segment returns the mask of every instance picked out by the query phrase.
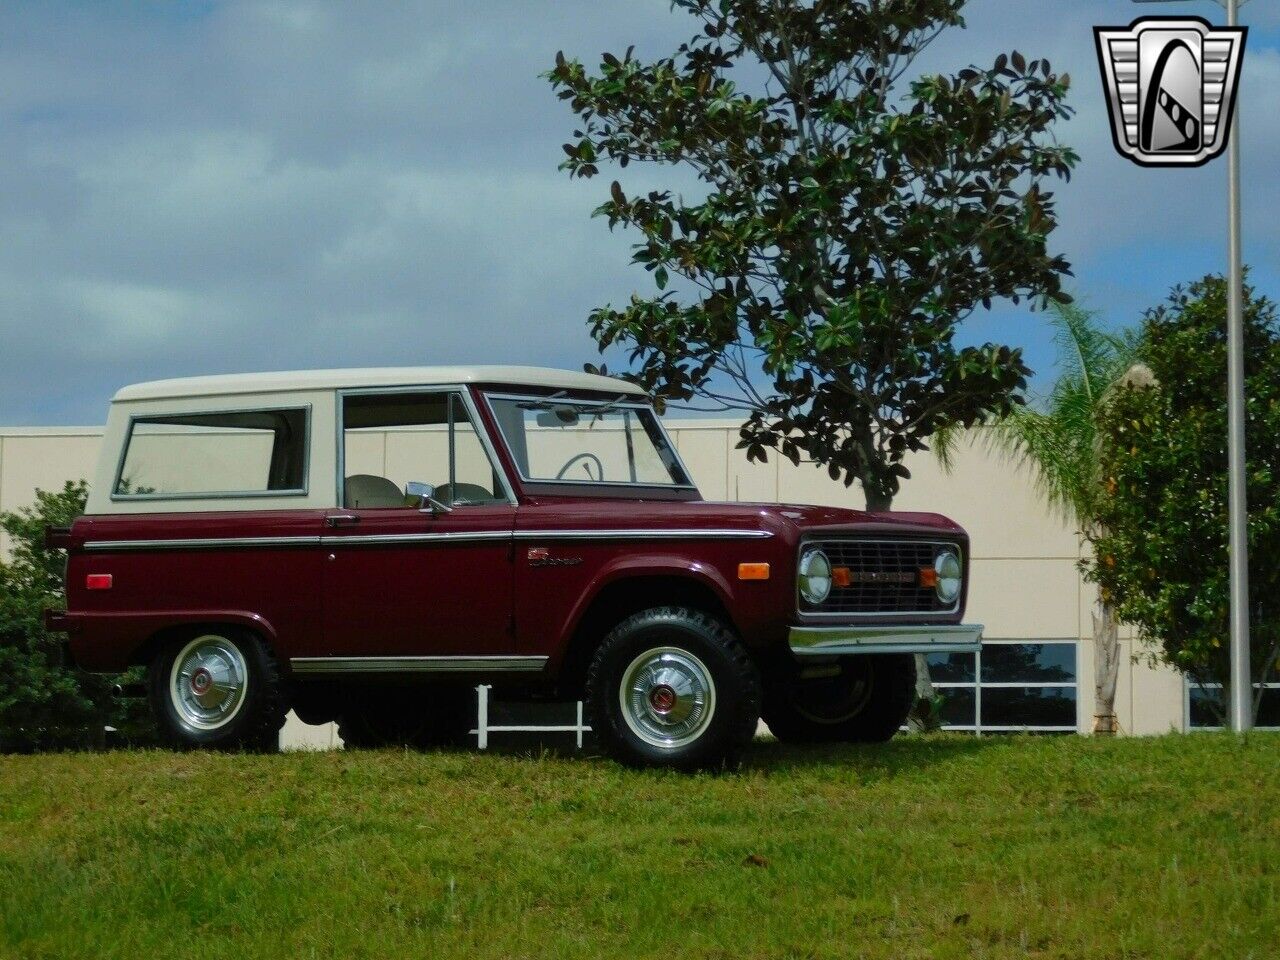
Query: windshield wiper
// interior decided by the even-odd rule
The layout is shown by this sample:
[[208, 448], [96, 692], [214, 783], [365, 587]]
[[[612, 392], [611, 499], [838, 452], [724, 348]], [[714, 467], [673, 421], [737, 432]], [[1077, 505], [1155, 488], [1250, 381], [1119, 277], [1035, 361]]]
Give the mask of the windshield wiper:
[[547, 410], [559, 407], [569, 407], [587, 415], [597, 415], [635, 406], [640, 402], [633, 395], [620, 394], [615, 399], [603, 402], [575, 400], [567, 398], [567, 391], [561, 391], [545, 398], [516, 401], [516, 405], [519, 409], [538, 410]]

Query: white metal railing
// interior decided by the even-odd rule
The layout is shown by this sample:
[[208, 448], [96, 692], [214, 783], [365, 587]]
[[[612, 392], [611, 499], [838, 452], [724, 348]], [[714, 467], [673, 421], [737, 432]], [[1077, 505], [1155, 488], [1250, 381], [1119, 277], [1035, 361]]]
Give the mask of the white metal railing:
[[477, 737], [477, 748], [481, 750], [488, 749], [490, 733], [526, 732], [531, 733], [575, 733], [576, 749], [582, 749], [585, 733], [590, 732], [591, 727], [584, 724], [584, 710], [582, 701], [576, 701], [576, 722], [572, 724], [530, 725], [521, 724], [513, 725], [494, 725], [489, 723], [490, 685], [478, 685], [476, 689], [477, 693], [477, 727], [469, 732]]

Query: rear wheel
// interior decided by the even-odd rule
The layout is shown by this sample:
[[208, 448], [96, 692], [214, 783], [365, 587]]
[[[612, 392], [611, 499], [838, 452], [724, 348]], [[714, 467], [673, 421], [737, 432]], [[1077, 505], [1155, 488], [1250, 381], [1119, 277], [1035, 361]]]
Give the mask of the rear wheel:
[[392, 747], [424, 748], [459, 745], [464, 742], [475, 715], [475, 693], [470, 687], [419, 686], [415, 687], [376, 687], [350, 692], [338, 720], [338, 733], [347, 749], [372, 749]]
[[641, 612], [620, 623], [605, 637], [593, 658], [587, 677], [587, 698], [593, 730], [612, 757], [630, 766], [690, 769], [721, 766], [732, 762], [754, 733], [759, 714], [759, 679], [756, 667], [737, 637], [720, 621], [700, 611], [663, 606]]
[[801, 668], [769, 683], [762, 710], [763, 717], [770, 730], [779, 740], [798, 743], [827, 742], [883, 742], [891, 739], [905, 722], [913, 703], [916, 679], [914, 659], [911, 655], [869, 655], [843, 658], [826, 665]]
[[176, 748], [196, 748], [275, 750], [287, 708], [281, 690], [275, 661], [266, 645], [252, 633], [229, 628], [210, 628], [191, 633], [164, 646], [150, 665], [147, 682], [161, 740]]

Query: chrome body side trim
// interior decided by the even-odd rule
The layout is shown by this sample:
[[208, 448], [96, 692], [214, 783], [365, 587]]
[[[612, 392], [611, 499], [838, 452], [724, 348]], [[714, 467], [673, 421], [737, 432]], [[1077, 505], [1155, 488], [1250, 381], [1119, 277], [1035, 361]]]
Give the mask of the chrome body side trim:
[[872, 626], [791, 626], [789, 634], [789, 645], [793, 653], [800, 657], [884, 653], [898, 653], [977, 652], [981, 646], [983, 625], [963, 624], [932, 626], [891, 624]]
[[302, 674], [432, 673], [526, 673], [542, 671], [547, 661], [547, 656], [393, 656], [371, 657], [300, 657], [289, 660], [293, 673]]
[[196, 550], [319, 546], [322, 540], [320, 536], [266, 536], [262, 537], [122, 540], [85, 541], [84, 550], [98, 552], [114, 552], [160, 550]]
[[321, 544], [329, 547], [346, 545], [359, 546], [396, 545], [422, 543], [461, 543], [491, 541], [508, 541], [513, 538], [510, 529], [497, 531], [466, 531], [435, 533], [379, 534], [337, 536], [324, 536], [320, 538]]
[[547, 541], [623, 541], [725, 539], [759, 539], [773, 537], [772, 532], [759, 530], [709, 529], [523, 530], [494, 530], [436, 532], [430, 533], [214, 538], [115, 540], [87, 541], [84, 546], [85, 551], [102, 552], [263, 548], [314, 546], [369, 546], [426, 543], [461, 543], [516, 540]]
[[552, 529], [544, 530], [514, 530], [514, 538], [521, 540], [678, 540], [703, 539], [755, 539], [772, 538], [773, 532], [763, 530], [725, 529], [674, 529], [643, 528], [635, 529], [579, 530]]

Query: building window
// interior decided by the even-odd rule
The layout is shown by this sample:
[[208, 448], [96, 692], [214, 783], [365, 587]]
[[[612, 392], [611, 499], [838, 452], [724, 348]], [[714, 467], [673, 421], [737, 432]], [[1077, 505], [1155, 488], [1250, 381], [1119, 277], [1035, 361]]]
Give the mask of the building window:
[[932, 654], [928, 659], [933, 686], [945, 699], [941, 715], [944, 729], [977, 733], [1016, 732], [1070, 733], [1077, 731], [1077, 642], [1073, 640], [996, 640], [985, 640], [979, 653]]
[[[1188, 729], [1221, 729], [1224, 725], [1222, 719], [1227, 711], [1221, 684], [1197, 684], [1188, 679], [1184, 684], [1185, 694], [1184, 712]], [[1261, 686], [1263, 690], [1255, 725], [1256, 729], [1271, 730], [1280, 730], [1280, 682], [1268, 682], [1264, 684], [1254, 684], [1255, 693]]]

